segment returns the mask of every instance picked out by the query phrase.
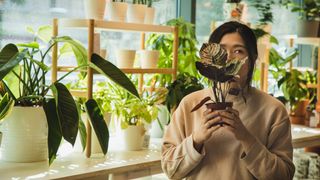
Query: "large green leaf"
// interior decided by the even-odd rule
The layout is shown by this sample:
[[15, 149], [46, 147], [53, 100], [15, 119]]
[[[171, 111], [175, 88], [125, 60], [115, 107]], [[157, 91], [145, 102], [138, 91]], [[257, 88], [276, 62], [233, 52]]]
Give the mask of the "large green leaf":
[[80, 103], [76, 101], [77, 108], [78, 112], [79, 120], [79, 129], [81, 144], [84, 152], [86, 145], [86, 140], [87, 136], [86, 129], [85, 125], [81, 117], [81, 107]]
[[109, 138], [109, 133], [107, 125], [104, 119], [100, 109], [98, 106], [97, 102], [93, 99], [89, 99], [85, 104], [85, 108], [89, 118], [92, 126], [97, 136], [99, 143], [104, 154], [106, 154], [108, 150]]
[[19, 63], [25, 56], [27, 52], [27, 49], [25, 49], [21, 52], [19, 54], [17, 47], [13, 44], [8, 44], [1, 50], [0, 55], [0, 80], [2, 80], [15, 66], [19, 64]]
[[62, 42], [67, 43], [72, 46], [71, 47], [75, 55], [78, 65], [79, 66], [86, 65], [87, 63], [88, 55], [87, 57], [87, 52], [83, 45], [79, 42], [78, 42], [67, 36], [62, 36], [52, 39], [56, 42]]
[[50, 164], [56, 159], [56, 155], [62, 139], [61, 126], [59, 122], [59, 119], [56, 106], [56, 103], [54, 99], [50, 99], [46, 102], [45, 102], [43, 107], [45, 112], [48, 124], [48, 142], [49, 164]]
[[58, 116], [60, 121], [62, 132], [64, 139], [73, 145], [74, 145], [76, 138], [78, 130], [79, 122], [79, 118], [77, 108], [74, 100], [71, 94], [67, 88], [61, 83], [57, 82], [55, 82], [51, 88], [55, 98], [57, 106], [58, 112]]
[[2, 98], [0, 102], [0, 123], [1, 121], [1, 120], [5, 118], [11, 111], [13, 106], [14, 106], [14, 101], [9, 97], [7, 93], [2, 97]]
[[104, 59], [100, 56], [94, 53], [93, 53], [91, 57], [91, 62], [90, 67], [94, 68], [96, 70], [100, 73], [107, 76], [108, 77], [114, 82], [116, 83], [125, 89], [133, 95], [139, 98], [141, 98], [140, 97], [135, 86], [129, 78], [117, 67], [110, 62]]

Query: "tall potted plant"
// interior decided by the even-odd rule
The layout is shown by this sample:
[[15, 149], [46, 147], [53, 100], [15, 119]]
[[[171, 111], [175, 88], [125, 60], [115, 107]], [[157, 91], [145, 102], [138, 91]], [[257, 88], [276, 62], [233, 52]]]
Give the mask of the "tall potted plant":
[[[0, 111], [2, 115], [8, 115], [7, 117], [3, 116], [2, 127], [3, 136], [1, 150], [3, 160], [21, 162], [27, 162], [47, 160], [49, 155], [49, 163], [52, 163], [56, 156], [62, 137], [71, 144], [74, 145], [78, 130], [80, 130], [81, 137], [85, 136], [84, 125], [79, 122], [79, 116], [76, 104], [70, 92], [60, 81], [74, 71], [85, 68], [90, 67], [105, 75], [118, 84], [139, 98], [139, 96], [135, 87], [122, 71], [112, 64], [94, 53], [91, 58], [91, 63], [87, 63], [87, 55], [85, 49], [81, 44], [67, 36], [50, 39], [46, 49], [43, 52], [36, 36], [32, 43], [19, 44], [20, 50], [13, 44], [6, 45], [0, 52], [0, 66], [1, 94], [3, 97], [1, 103]], [[51, 84], [46, 79], [46, 75], [50, 69], [44, 62], [52, 47], [57, 43], [66, 43], [60, 52], [66, 52], [67, 48], [73, 50], [79, 66], [61, 77], [59, 80]], [[106, 124], [102, 122], [100, 112], [94, 100], [91, 99], [86, 102], [86, 108], [104, 154], [107, 152], [109, 136]], [[30, 114], [31, 120], [25, 114]], [[43, 34], [39, 32], [35, 34]], [[35, 121], [33, 125], [30, 124]], [[38, 132], [38, 134], [33, 133]]]
[[298, 36], [305, 37], [320, 37], [320, 2], [317, 0], [304, 0], [302, 4], [299, 4], [291, 0], [289, 0], [284, 2], [284, 4], [287, 8], [290, 7], [292, 12], [296, 12], [300, 13], [299, 16], [300, 20], [298, 22], [297, 20], [298, 30]]
[[[234, 95], [238, 95], [240, 91], [239, 85], [237, 85], [237, 74], [241, 67], [247, 59], [247, 57], [242, 59], [227, 59], [228, 55], [226, 50], [222, 48], [219, 44], [211, 43], [204, 43], [200, 50], [200, 55], [201, 61], [196, 62], [196, 66], [200, 73], [202, 75], [206, 77], [212, 81], [212, 89], [214, 97], [206, 97], [193, 108], [192, 111], [199, 109], [204, 103], [209, 109], [216, 110], [222, 110], [233, 106], [233, 102], [228, 102], [227, 99], [228, 94]], [[217, 124], [223, 125], [222, 123], [218, 122]], [[213, 102], [206, 103], [211, 100]]]
[[126, 0], [113, 0], [107, 3], [107, 12], [108, 20], [112, 21], [116, 21], [125, 22], [127, 18], [127, 14], [128, 4], [124, 1]]
[[146, 10], [147, 6], [146, 4], [146, 0], [133, 0], [132, 3], [133, 4], [128, 4], [127, 18], [127, 22], [134, 23], [144, 23], [145, 19]]

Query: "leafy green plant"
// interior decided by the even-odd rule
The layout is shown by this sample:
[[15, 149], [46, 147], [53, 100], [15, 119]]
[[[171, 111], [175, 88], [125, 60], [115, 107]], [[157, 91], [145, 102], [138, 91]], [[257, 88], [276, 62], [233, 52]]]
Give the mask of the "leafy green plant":
[[[191, 75], [196, 77], [200, 77], [194, 64], [199, 59], [197, 45], [197, 40], [194, 25], [186, 21], [182, 18], [178, 18], [176, 19], [172, 19], [167, 22], [166, 25], [171, 26], [176, 26], [179, 30], [179, 35], [178, 40], [179, 38], [178, 57], [179, 61], [178, 66], [178, 73], [187, 73]], [[151, 34], [147, 40], [147, 45], [152, 49], [160, 51], [160, 55], [158, 65], [159, 68], [168, 68], [172, 67], [173, 53], [173, 34]], [[159, 83], [159, 86], [164, 87], [171, 82], [172, 78], [170, 75], [155, 75]]]
[[[67, 36], [52, 38], [48, 43], [44, 51], [38, 42], [39, 39], [47, 39], [38, 35], [46, 34], [48, 28], [46, 27], [37, 32], [33, 42], [30, 43], [18, 44], [20, 51], [15, 44], [7, 44], [0, 52], [0, 66], [1, 94], [3, 97], [3, 102], [14, 103], [15, 106], [43, 106], [47, 118], [49, 131], [48, 136], [49, 162], [51, 165], [56, 156], [62, 137], [73, 146], [79, 129], [82, 140], [85, 139], [84, 126], [79, 119], [79, 114], [77, 106], [71, 94], [64, 84], [59, 82], [74, 71], [89, 67], [108, 77], [113, 81], [137, 97], [139, 96], [135, 87], [125, 74], [110, 62], [95, 54], [91, 55], [91, 63], [87, 63], [87, 56], [85, 48], [78, 42]], [[67, 49], [72, 50], [77, 60], [78, 66], [58, 79], [56, 82], [50, 83], [46, 80], [46, 76], [50, 69], [44, 62], [53, 46], [58, 43], [65, 43], [60, 52], [68, 53]], [[100, 116], [91, 113], [89, 116], [95, 131], [100, 138], [99, 141], [104, 154], [107, 152], [109, 138], [105, 126], [97, 126], [96, 123], [100, 123]], [[100, 112], [92, 101], [95, 100], [89, 100], [86, 107], [96, 113]], [[8, 105], [1, 104], [1, 114], [6, 114], [9, 110]]]
[[300, 13], [300, 18], [306, 20], [320, 20], [320, 1], [318, 0], [305, 0], [301, 1], [304, 3], [300, 4], [299, 4], [294, 1], [290, 0], [287, 0], [282, 3], [288, 8], [290, 7], [292, 12], [296, 12]]
[[258, 20], [259, 24], [263, 25], [274, 22], [273, 21], [273, 17], [271, 5], [275, 3], [273, 0], [268, 1], [260, 0], [249, 0], [249, 4], [257, 9], [259, 15], [259, 19]]
[[107, 81], [101, 82], [96, 83], [94, 96], [98, 103], [101, 108], [106, 112], [112, 113], [113, 115], [117, 117], [120, 122], [121, 128], [124, 129], [131, 125], [136, 125], [149, 124], [157, 118], [158, 113], [158, 109], [156, 105], [166, 94], [166, 92], [161, 91], [151, 94], [146, 94], [139, 99], [132, 95], [122, 89], [117, 88], [113, 83]]
[[203, 89], [205, 87], [199, 82], [198, 78], [187, 73], [180, 73], [175, 81], [171, 83], [167, 86], [168, 92], [168, 93], [166, 97], [165, 104], [170, 113], [173, 113], [180, 103], [183, 98], [184, 97], [189, 94], [196, 91]]
[[310, 98], [309, 90], [308, 89], [307, 85], [307, 81], [303, 73], [298, 70], [294, 69], [290, 71], [286, 72], [284, 77], [283, 77], [279, 80], [278, 85], [281, 89], [284, 95], [285, 99], [289, 101], [290, 107], [291, 112], [292, 112], [296, 109], [297, 105], [301, 100], [305, 100]]

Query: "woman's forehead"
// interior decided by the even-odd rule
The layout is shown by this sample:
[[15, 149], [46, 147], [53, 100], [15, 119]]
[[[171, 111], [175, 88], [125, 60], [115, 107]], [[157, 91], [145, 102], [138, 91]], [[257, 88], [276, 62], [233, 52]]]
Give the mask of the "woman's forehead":
[[235, 32], [236, 33], [229, 33], [224, 35], [221, 40], [220, 43], [223, 47], [245, 47], [245, 44], [242, 38], [239, 33]]

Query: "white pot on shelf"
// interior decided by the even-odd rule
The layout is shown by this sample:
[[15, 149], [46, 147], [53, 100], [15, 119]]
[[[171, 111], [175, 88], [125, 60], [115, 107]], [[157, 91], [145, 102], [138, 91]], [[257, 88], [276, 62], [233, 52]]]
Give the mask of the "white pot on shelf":
[[136, 51], [134, 50], [127, 50], [123, 49], [121, 50], [117, 50], [116, 55], [116, 60], [118, 69], [119, 68], [133, 68], [135, 57]]
[[141, 150], [142, 148], [143, 143], [146, 130], [145, 129], [143, 126], [129, 126], [125, 129], [122, 129], [120, 132], [120, 138], [122, 141], [124, 146], [124, 150], [132, 151], [137, 150]]
[[145, 21], [145, 17], [147, 6], [142, 4], [129, 4], [128, 7], [127, 18], [127, 22], [134, 23], [144, 23]]
[[89, 19], [103, 20], [104, 18], [106, 4], [106, 0], [84, 0], [84, 5], [86, 14], [86, 18]]
[[112, 21], [116, 21], [125, 22], [127, 17], [127, 12], [128, 4], [124, 2], [110, 2], [108, 3], [107, 4], [107, 12], [108, 20]]
[[154, 7], [147, 7], [146, 10], [144, 23], [147, 24], [154, 24], [155, 9]]
[[48, 134], [48, 126], [46, 116], [44, 111], [42, 107], [13, 107], [12, 111], [3, 121], [1, 128], [3, 134], [2, 141], [0, 149], [0, 154], [1, 160], [13, 162], [27, 162], [48, 161], [48, 146], [47, 142]]
[[158, 50], [142, 50], [138, 53], [140, 53], [140, 62], [141, 68], [157, 68], [158, 60], [159, 60], [159, 56], [160, 54]]

